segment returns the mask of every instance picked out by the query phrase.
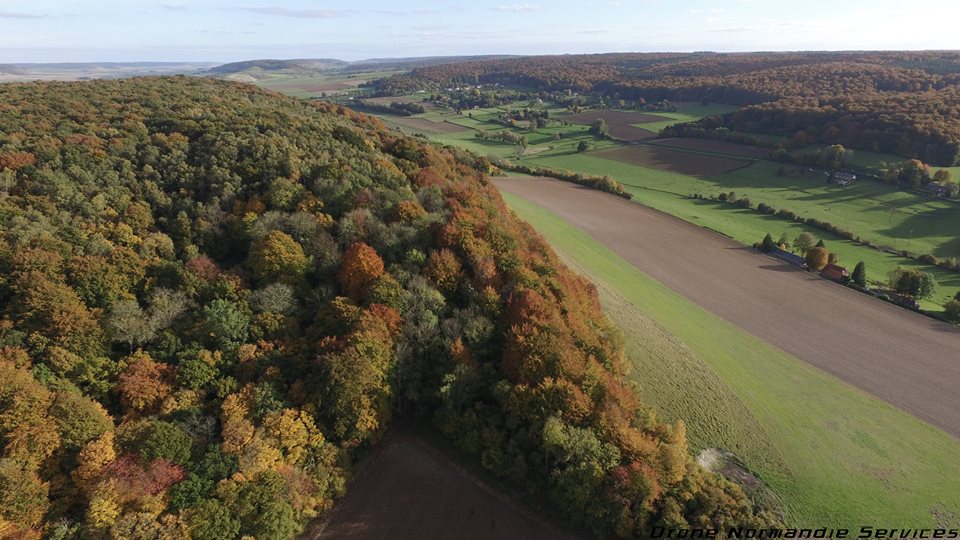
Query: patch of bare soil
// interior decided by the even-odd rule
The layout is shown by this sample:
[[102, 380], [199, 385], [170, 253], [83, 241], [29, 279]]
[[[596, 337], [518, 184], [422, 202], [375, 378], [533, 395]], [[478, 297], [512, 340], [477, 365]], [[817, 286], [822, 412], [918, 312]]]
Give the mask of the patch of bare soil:
[[421, 118], [405, 117], [392, 118], [393, 122], [409, 129], [429, 133], [437, 133], [442, 134], [468, 131], [470, 129], [448, 122], [435, 122]]
[[488, 539], [509, 538], [543, 540], [576, 538], [520, 506], [505, 494], [488, 485], [419, 437], [406, 432], [400, 432], [392, 435], [382, 442], [363, 463], [359, 472], [349, 483], [346, 496], [337, 502], [327, 517], [309, 530], [303, 537], [314, 540], [327, 539]]
[[751, 159], [765, 159], [770, 153], [769, 149], [723, 141], [719, 141], [707, 139], [691, 138], [665, 138], [650, 141], [650, 144], [669, 147], [724, 154]]
[[595, 156], [641, 166], [693, 176], [708, 176], [722, 173], [749, 165], [750, 162], [738, 158], [706, 155], [646, 145], [629, 145], [594, 153]]
[[634, 126], [633, 124], [639, 124], [664, 121], [664, 117], [635, 112], [602, 109], [604, 110], [593, 110], [577, 114], [559, 117], [559, 119], [576, 124], [589, 125], [602, 117], [608, 126], [609, 133], [612, 137], [629, 142], [655, 138], [657, 133]]

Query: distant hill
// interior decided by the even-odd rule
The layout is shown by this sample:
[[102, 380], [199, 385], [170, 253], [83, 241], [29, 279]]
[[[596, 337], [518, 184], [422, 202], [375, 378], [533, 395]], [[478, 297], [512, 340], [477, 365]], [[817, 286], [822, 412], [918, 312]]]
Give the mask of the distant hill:
[[17, 82], [39, 80], [65, 80], [102, 79], [154, 75], [173, 75], [198, 73], [217, 64], [210, 62], [96, 62], [94, 63], [32, 63], [0, 64], [0, 82]]
[[295, 69], [300, 70], [321, 71], [346, 67], [351, 63], [336, 59], [293, 59], [289, 60], [269, 59], [260, 59], [229, 63], [214, 67], [208, 70], [208, 73], [218, 75], [226, 75], [245, 72], [253, 70], [268, 71], [275, 71]]
[[260, 72], [289, 71], [328, 71], [339, 70], [351, 72], [361, 72], [373, 69], [412, 69], [451, 63], [484, 60], [495, 60], [513, 57], [504, 55], [482, 55], [480, 56], [448, 56], [426, 57], [386, 58], [375, 58], [356, 61], [347, 61], [336, 59], [290, 59], [286, 60], [272, 59], [264, 59], [236, 62], [220, 65], [207, 70], [207, 74], [222, 76], [227, 76]]

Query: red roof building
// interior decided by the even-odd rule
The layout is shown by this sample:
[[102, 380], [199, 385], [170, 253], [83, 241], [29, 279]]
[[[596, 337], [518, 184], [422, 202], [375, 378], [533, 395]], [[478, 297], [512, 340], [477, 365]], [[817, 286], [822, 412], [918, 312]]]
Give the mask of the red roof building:
[[820, 275], [828, 279], [840, 282], [844, 280], [849, 274], [846, 268], [841, 267], [834, 264], [829, 264], [821, 270]]

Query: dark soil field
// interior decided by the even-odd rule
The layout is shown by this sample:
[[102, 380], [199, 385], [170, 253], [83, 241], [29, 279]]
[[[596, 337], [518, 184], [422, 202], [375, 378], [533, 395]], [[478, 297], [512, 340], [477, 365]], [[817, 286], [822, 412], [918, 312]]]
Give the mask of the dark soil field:
[[[872, 298], [760, 254], [727, 238], [674, 217], [606, 193], [555, 180], [494, 180], [498, 188], [535, 202], [573, 224], [643, 272], [707, 310], [784, 351], [957, 437], [960, 433], [960, 329]], [[809, 398], [816, 399], [814, 388]]]
[[749, 165], [750, 161], [732, 157], [725, 157], [694, 153], [648, 145], [629, 145], [613, 149], [596, 152], [595, 156], [641, 166], [693, 176], [708, 176], [723, 173]]
[[717, 153], [752, 159], [762, 159], [768, 157], [770, 150], [768, 149], [723, 141], [717, 141], [708, 139], [690, 138], [665, 138], [648, 142], [654, 145], [692, 150], [706, 152]]
[[438, 134], [444, 134], [468, 131], [470, 129], [446, 121], [440, 122], [435, 122], [421, 118], [405, 117], [391, 118], [391, 121], [401, 126], [409, 129], [415, 131]]
[[497, 491], [452, 461], [440, 451], [416, 435], [401, 431], [391, 435], [373, 450], [347, 488], [347, 495], [337, 502], [327, 518], [310, 529], [303, 539], [468, 539], [528, 539], [533, 540], [572, 539], [576, 537], [554, 526], [520, 506], [506, 495]]
[[585, 125], [589, 125], [601, 117], [608, 124], [610, 136], [626, 141], [636, 141], [654, 138], [657, 134], [648, 130], [636, 127], [631, 124], [639, 124], [653, 122], [662, 122], [665, 118], [658, 116], [633, 112], [606, 110], [593, 110], [573, 115], [558, 117], [568, 122]]

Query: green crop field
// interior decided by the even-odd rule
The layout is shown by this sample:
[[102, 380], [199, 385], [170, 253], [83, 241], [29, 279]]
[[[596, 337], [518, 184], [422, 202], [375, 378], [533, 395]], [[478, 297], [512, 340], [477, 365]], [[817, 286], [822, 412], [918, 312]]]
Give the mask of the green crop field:
[[644, 386], [644, 396], [669, 419], [686, 419], [694, 448], [718, 446], [732, 451], [783, 500], [788, 523], [795, 526], [818, 527], [917, 527], [938, 524], [936, 516], [960, 516], [960, 443], [948, 435], [780, 351], [707, 312], [642, 273], [573, 226], [530, 201], [504, 193], [505, 200], [520, 217], [530, 223], [577, 269], [599, 285], [607, 313], [624, 329], [634, 369], [632, 377]]
[[713, 104], [709, 105], [700, 105], [678, 106], [678, 112], [652, 112], [648, 114], [664, 117], [664, 121], [647, 123], [635, 124], [638, 127], [652, 131], [657, 132], [668, 126], [680, 123], [693, 122], [708, 116], [725, 114], [736, 110], [740, 107], [720, 104]]
[[[920, 252], [920, 240], [942, 239], [942, 250], [958, 245], [947, 238], [958, 210], [951, 203], [921, 198], [864, 181], [847, 188], [830, 187], [813, 175], [779, 178], [772, 164], [761, 163], [723, 175], [724, 184], [715, 179], [703, 179], [643, 167], [583, 154], [568, 153], [562, 155], [540, 154], [526, 160], [532, 164], [574, 170], [592, 174], [609, 174], [624, 185], [636, 201], [726, 235], [746, 245], [752, 245], [769, 232], [776, 238], [785, 233], [792, 241], [800, 232], [807, 231], [824, 240], [828, 248], [840, 256], [840, 264], [852, 267], [858, 261], [866, 262], [869, 280], [885, 281], [888, 274], [898, 266], [919, 267], [934, 274], [940, 286], [933, 299], [920, 303], [926, 309], [940, 310], [942, 305], [960, 290], [960, 274], [860, 245], [813, 227], [717, 202], [692, 199], [690, 195], [698, 192], [707, 194], [733, 190], [740, 196], [747, 195], [755, 204], [769, 198], [769, 204], [790, 209], [801, 215], [812, 215], [849, 229], [866, 238], [891, 230], [887, 235], [894, 247]], [[851, 195], [859, 192], [843, 190], [877, 190], [889, 204], [900, 205], [897, 212], [879, 210], [863, 211], [862, 205], [879, 204]], [[928, 229], [916, 225], [922, 218], [910, 218], [911, 212], [919, 212], [928, 207], [942, 216], [942, 224]], [[908, 246], [907, 236], [894, 242], [898, 229], [909, 235], [909, 229], [915, 230]], [[843, 213], [863, 227], [861, 232], [837, 213]], [[811, 193], [794, 193], [797, 188], [810, 189]], [[927, 230], [938, 236], [920, 236]], [[938, 205], [950, 205], [949, 213]]]

